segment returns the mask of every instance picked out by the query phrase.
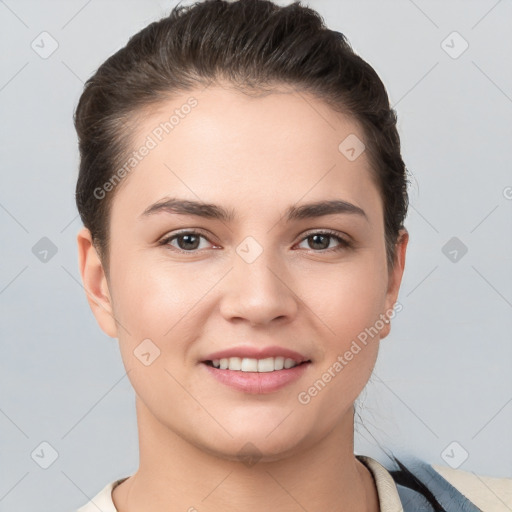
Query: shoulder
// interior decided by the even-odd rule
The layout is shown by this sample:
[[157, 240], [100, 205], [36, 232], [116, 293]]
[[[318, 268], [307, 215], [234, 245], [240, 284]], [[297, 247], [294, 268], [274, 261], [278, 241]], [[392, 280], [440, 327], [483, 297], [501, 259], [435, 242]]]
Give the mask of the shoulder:
[[390, 469], [370, 457], [357, 455], [355, 456], [370, 469], [375, 479], [380, 500], [381, 510], [388, 511], [418, 512], [419, 511], [456, 510], [460, 512], [512, 512], [512, 478], [503, 478], [480, 475], [472, 472], [440, 465], [432, 465], [413, 456], [408, 456], [399, 459], [391, 455], [391, 459], [396, 467]]
[[500, 512], [509, 512], [512, 508], [512, 478], [503, 478], [486, 476], [467, 471], [440, 465], [432, 465], [433, 469], [461, 493], [478, 507], [485, 511]]
[[432, 465], [418, 458], [410, 457], [402, 462], [393, 456], [395, 462], [400, 469], [390, 471], [399, 491], [401, 498], [407, 498], [412, 492], [427, 498], [434, 510], [453, 507], [462, 512], [510, 512], [512, 508], [512, 478], [500, 478], [480, 475], [476, 473], [441, 465]]
[[99, 492], [88, 502], [78, 509], [76, 512], [98, 512], [99, 509], [102, 512], [118, 512], [114, 505], [112, 497], [112, 492], [114, 488], [125, 480], [130, 477], [125, 477], [114, 481], [108, 484]]

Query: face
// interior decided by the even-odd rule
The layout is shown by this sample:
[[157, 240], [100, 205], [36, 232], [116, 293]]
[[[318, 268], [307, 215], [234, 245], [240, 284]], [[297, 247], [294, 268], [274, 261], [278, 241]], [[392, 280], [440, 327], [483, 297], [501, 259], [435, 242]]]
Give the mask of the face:
[[[265, 459], [272, 460], [309, 448], [341, 425], [353, 429], [350, 420], [354, 401], [367, 383], [377, 356], [380, 339], [390, 332], [383, 316], [393, 311], [403, 270], [407, 234], [397, 251], [398, 261], [394, 270], [387, 271], [382, 200], [370, 174], [369, 163], [364, 150], [357, 158], [340, 142], [365, 140], [359, 126], [309, 95], [283, 89], [259, 99], [226, 88], [212, 86], [171, 99], [140, 119], [132, 150], [142, 147], [150, 138], [156, 143], [115, 190], [110, 223], [110, 274], [108, 283], [86, 255], [84, 233], [81, 255], [82, 274], [98, 295], [93, 310], [104, 332], [119, 339], [122, 358], [144, 414], [200, 449], [230, 459], [249, 441]], [[255, 373], [252, 359], [267, 359], [271, 354], [307, 361], [295, 368]], [[248, 372], [213, 368], [207, 361], [224, 358], [215, 353], [229, 350], [249, 357]], [[162, 132], [162, 123], [194, 97], [195, 107], [183, 109], [174, 128]], [[171, 200], [209, 204], [211, 208], [186, 208]]]

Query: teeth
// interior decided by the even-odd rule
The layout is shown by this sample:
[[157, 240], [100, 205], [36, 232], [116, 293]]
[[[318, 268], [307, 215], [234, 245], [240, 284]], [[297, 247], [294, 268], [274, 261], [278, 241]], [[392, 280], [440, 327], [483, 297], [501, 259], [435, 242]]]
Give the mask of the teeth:
[[277, 357], [275, 358], [274, 359], [274, 366], [275, 370], [282, 370], [284, 367], [284, 362], [285, 358], [283, 357]]
[[272, 371], [292, 368], [298, 364], [293, 359], [281, 357], [271, 357], [263, 359], [244, 358], [236, 357], [217, 359], [212, 361], [213, 367], [221, 369], [225, 369], [248, 372], [272, 372]]
[[274, 360], [275, 359], [271, 357], [269, 358], [261, 359], [257, 361], [257, 371], [260, 372], [271, 372], [275, 370]]
[[244, 358], [242, 360], [241, 366], [241, 370], [245, 372], [257, 372], [258, 370], [258, 360], [256, 359]]
[[292, 367], [296, 365], [296, 363], [291, 359], [288, 358], [284, 360], [284, 368], [287, 369]]

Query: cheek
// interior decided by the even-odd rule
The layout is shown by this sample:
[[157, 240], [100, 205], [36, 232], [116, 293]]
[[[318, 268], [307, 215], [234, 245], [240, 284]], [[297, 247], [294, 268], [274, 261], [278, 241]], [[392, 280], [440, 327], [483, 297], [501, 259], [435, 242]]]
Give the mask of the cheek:
[[126, 255], [111, 274], [114, 296], [114, 311], [117, 319], [126, 329], [118, 329], [120, 353], [132, 385], [137, 394], [150, 409], [156, 411], [160, 409], [164, 403], [170, 403], [175, 399], [186, 400], [186, 395], [172, 376], [182, 383], [190, 341], [194, 335], [193, 331], [188, 332], [188, 327], [194, 323], [194, 306], [198, 299], [190, 274], [175, 270], [165, 270], [165, 266], [150, 265]]
[[187, 273], [169, 269], [158, 265], [149, 265], [138, 259], [125, 254], [124, 258], [118, 260], [116, 266], [112, 268], [111, 277], [113, 292], [113, 305], [116, 318], [125, 328], [118, 331], [122, 351], [133, 351], [144, 339], [150, 339], [159, 347], [162, 352], [167, 352], [170, 344], [179, 352], [179, 341], [184, 336], [175, 336], [176, 332], [182, 330], [188, 318], [187, 313], [191, 311], [197, 300], [194, 284]]
[[375, 324], [380, 314], [384, 312], [387, 280], [385, 269], [380, 260], [367, 252], [366, 257], [362, 257], [350, 264], [333, 266], [331, 269], [323, 270], [303, 283], [302, 292], [304, 297], [308, 297], [307, 305], [324, 324], [322, 331], [328, 330], [331, 334], [330, 339], [336, 339], [340, 348], [367, 328]]
[[[143, 258], [135, 252], [131, 254], [125, 252], [123, 258], [119, 260], [111, 276], [114, 292], [114, 311], [117, 319], [126, 329], [118, 330], [122, 358], [127, 369], [135, 369], [130, 378], [136, 380], [140, 369], [140, 362], [133, 354], [142, 351], [144, 340], [150, 340], [157, 347], [152, 349], [159, 355], [151, 365], [155, 372], [144, 372], [145, 378], [150, 380], [158, 368], [167, 369], [174, 374], [184, 376], [190, 368], [191, 361], [195, 361], [195, 341], [201, 333], [201, 328], [212, 312], [213, 305], [208, 299], [212, 296], [207, 293], [212, 289], [222, 276], [222, 272], [201, 269], [193, 263], [175, 262], [160, 258], [149, 260]], [[155, 376], [155, 381], [150, 383], [145, 382], [137, 384], [154, 389], [163, 383]], [[164, 375], [164, 382], [169, 381], [169, 375]], [[145, 342], [151, 352], [153, 345]]]
[[346, 412], [358, 397], [370, 378], [377, 358], [379, 345], [379, 334], [375, 327], [379, 321], [379, 314], [384, 312], [385, 282], [376, 261], [374, 265], [352, 265], [350, 270], [336, 269], [331, 275], [317, 276], [316, 285], [305, 292], [309, 297], [307, 304], [311, 310], [315, 312], [315, 324], [314, 329], [319, 339], [317, 345], [323, 347], [323, 353], [314, 372], [299, 396], [299, 402], [306, 405], [305, 411], [315, 418], [321, 418], [325, 425], [329, 425], [340, 420], [340, 416]]
[[136, 331], [141, 328], [159, 332], [161, 336], [171, 328], [178, 317], [183, 315], [186, 311], [191, 309], [197, 300], [198, 284], [190, 272], [180, 266], [145, 260], [134, 255], [127, 254], [112, 270], [112, 282], [115, 293], [114, 299], [117, 315], [123, 318]]

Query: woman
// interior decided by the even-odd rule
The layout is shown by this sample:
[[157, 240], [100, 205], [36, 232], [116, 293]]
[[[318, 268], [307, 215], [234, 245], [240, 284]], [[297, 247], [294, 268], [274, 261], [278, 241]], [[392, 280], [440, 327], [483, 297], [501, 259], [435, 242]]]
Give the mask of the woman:
[[111, 483], [79, 511], [119, 511], [334, 510], [338, 511], [483, 510], [473, 484], [461, 482], [464, 471], [449, 472], [415, 460], [390, 472], [370, 456], [354, 455], [354, 403], [370, 378], [380, 346], [400, 305], [397, 299], [403, 273], [409, 235], [403, 223], [408, 209], [407, 172], [401, 156], [395, 111], [391, 110], [385, 88], [374, 70], [352, 51], [344, 35], [328, 30], [316, 12], [297, 3], [281, 8], [266, 0], [210, 1], [175, 8], [169, 16], [146, 27], [104, 63], [87, 83], [74, 116], [82, 155], [75, 199], [85, 228], [78, 233], [79, 266], [90, 305], [103, 332], [119, 340], [124, 365], [136, 394], [140, 463], [137, 473]]

